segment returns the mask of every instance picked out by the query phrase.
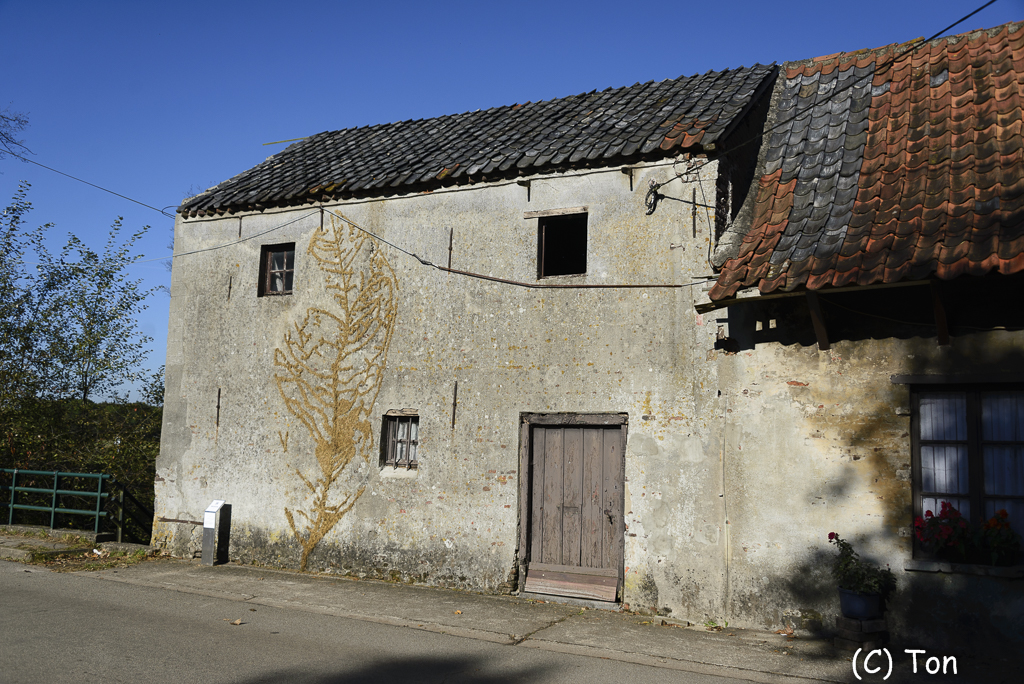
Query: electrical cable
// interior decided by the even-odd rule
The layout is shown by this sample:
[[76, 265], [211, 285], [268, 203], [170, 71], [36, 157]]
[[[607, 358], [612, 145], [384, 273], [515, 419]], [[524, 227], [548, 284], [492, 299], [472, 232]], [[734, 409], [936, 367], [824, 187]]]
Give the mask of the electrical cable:
[[423, 265], [445, 272], [488, 281], [508, 284], [531, 289], [637, 289], [682, 288], [707, 283], [706, 279], [683, 284], [589, 284], [585, 285], [559, 284], [529, 283], [439, 266], [416, 254], [394, 244], [369, 231], [350, 220], [324, 207], [325, 212], [373, 238], [417, 260]]
[[185, 256], [217, 250], [244, 242], [263, 236], [314, 215], [319, 212], [313, 211], [290, 221], [261, 232], [231, 242], [225, 243], [211, 247], [187, 251], [167, 256], [142, 260], [134, 262], [138, 264], [177, 258]]
[[168, 218], [174, 219], [175, 216], [155, 207], [90, 182], [32, 160], [10, 151], [10, 155], [23, 161], [33, 164], [90, 186], [153, 210]]
[[[354, 222], [323, 207], [321, 202], [321, 209], [379, 241], [417, 260], [423, 265], [442, 271], [479, 279], [515, 285], [528, 288], [555, 288], [578, 289], [603, 288], [675, 288], [688, 287], [709, 282], [705, 279], [683, 284], [617, 285], [574, 285], [527, 283], [516, 281], [439, 266], [365, 229]], [[938, 37], [997, 1], [990, 1], [928, 38], [915, 41], [908, 49], [875, 68], [875, 72], [856, 79], [842, 88], [835, 90], [823, 99], [796, 113], [787, 121], [777, 122], [760, 133], [731, 147], [719, 150], [717, 156], [729, 153], [761, 139], [766, 134], [827, 102], [838, 94], [890, 67], [898, 60], [910, 54], [920, 46]], [[651, 181], [645, 200], [647, 216], [653, 214], [660, 199], [674, 199], [686, 203], [690, 202], [665, 196], [658, 192], [661, 187], [687, 174], [697, 173], [712, 162], [711, 158], [706, 160], [662, 183]], [[176, 258], [224, 248], [265, 235], [315, 214], [312, 212], [288, 222], [254, 235], [217, 246], [174, 254], [169, 258]], [[159, 209], [18, 155], [13, 156], [154, 210], [170, 218], [175, 217]], [[702, 196], [702, 203], [710, 231], [712, 222], [702, 183], [698, 183]], [[134, 262], [143, 263], [166, 260], [168, 256]], [[713, 268], [711, 261], [712, 240], [709, 240], [708, 264]]]
[[[716, 151], [716, 158], [738, 150], [754, 142], [761, 140], [764, 136], [782, 126], [790, 123], [801, 116], [826, 103], [839, 94], [855, 86], [867, 78], [873, 78], [877, 74], [893, 66], [895, 62], [911, 54], [919, 47], [940, 37], [948, 31], [998, 1], [990, 0], [984, 4], [928, 38], [922, 38], [915, 41], [902, 53], [894, 55], [880, 66], [876, 66], [874, 72], [853, 80], [848, 84], [835, 90], [824, 98], [793, 114], [791, 118], [774, 124], [766, 128], [760, 133], [729, 147], [723, 148]], [[681, 177], [685, 174], [679, 174], [662, 183], [653, 183], [648, 193], [649, 198], [652, 192], [657, 199], [666, 197], [657, 192], [661, 187]], [[695, 168], [689, 169], [685, 173], [692, 173], [711, 163], [712, 159], [706, 159]], [[648, 216], [655, 210], [648, 204]], [[656, 198], [653, 205], [656, 207]]]

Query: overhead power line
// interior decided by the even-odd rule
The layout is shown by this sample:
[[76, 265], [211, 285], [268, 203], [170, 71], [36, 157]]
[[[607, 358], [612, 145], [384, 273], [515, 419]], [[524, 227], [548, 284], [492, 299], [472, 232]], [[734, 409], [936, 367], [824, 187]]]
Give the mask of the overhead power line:
[[8, 153], [14, 157], [72, 179], [113, 195], [117, 196], [155, 211], [165, 216], [174, 220], [175, 216], [155, 207], [135, 199], [64, 172], [53, 168], [12, 152]]
[[[929, 37], [916, 40], [903, 52], [892, 57], [875, 68], [875, 72], [853, 80], [844, 86], [835, 90], [824, 98], [796, 112], [788, 119], [777, 122], [758, 133], [730, 147], [723, 148], [717, 151], [716, 158], [732, 152], [758, 141], [781, 126], [786, 125], [815, 108], [831, 100], [841, 93], [856, 86], [866, 79], [873, 78], [876, 73], [882, 72], [891, 67], [897, 61], [912, 54], [916, 49], [929, 42], [938, 38], [971, 17], [995, 3], [998, 0], [991, 0]], [[647, 196], [648, 214], [653, 213], [653, 208], [662, 196], [657, 191], [663, 186], [688, 174], [698, 172], [713, 161], [708, 159], [664, 182], [652, 185]]]

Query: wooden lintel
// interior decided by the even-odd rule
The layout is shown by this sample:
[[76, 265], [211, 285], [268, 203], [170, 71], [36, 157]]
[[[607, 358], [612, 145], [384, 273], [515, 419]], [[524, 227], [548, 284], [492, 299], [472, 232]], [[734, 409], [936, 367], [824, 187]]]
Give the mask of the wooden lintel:
[[950, 341], [947, 320], [940, 284], [933, 280], [930, 287], [935, 321], [936, 325], [937, 341], [939, 346], [948, 346]]
[[549, 216], [553, 216], [577, 214], [588, 213], [588, 207], [586, 206], [565, 208], [537, 211], [524, 212], [523, 218], [525, 219], [540, 218]]
[[953, 385], [958, 384], [1019, 384], [1024, 383], [1024, 373], [964, 373], [960, 374], [952, 374], [890, 375], [891, 384], [904, 384], [909, 385], [926, 384], [930, 385], [943, 384]]
[[818, 296], [816, 292], [809, 290], [806, 293], [806, 298], [809, 307], [811, 319], [820, 352], [831, 349]]
[[594, 426], [607, 425], [623, 425], [628, 423], [628, 414], [590, 414], [556, 413], [554, 414], [522, 414], [521, 419], [523, 423], [534, 425], [590, 425]]

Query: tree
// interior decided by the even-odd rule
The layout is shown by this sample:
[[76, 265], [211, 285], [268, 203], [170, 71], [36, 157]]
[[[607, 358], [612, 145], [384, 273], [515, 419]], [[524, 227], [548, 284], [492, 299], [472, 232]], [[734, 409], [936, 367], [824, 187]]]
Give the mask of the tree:
[[1, 108], [0, 113], [0, 160], [8, 155], [19, 156], [29, 151], [17, 136], [28, 124], [28, 120], [23, 114], [12, 111], [8, 108]]
[[58, 256], [53, 256], [41, 245], [42, 274], [38, 288], [43, 302], [46, 325], [40, 336], [44, 339], [46, 369], [37, 369], [46, 378], [46, 390], [52, 398], [77, 397], [85, 402], [98, 394], [109, 394], [125, 383], [140, 380], [144, 377], [140, 367], [147, 355], [146, 345], [153, 340], [139, 332], [137, 317], [147, 307], [145, 301], [152, 291], [141, 288], [141, 280], [129, 280], [126, 270], [140, 258], [131, 254], [131, 248], [149, 227], [144, 228], [121, 241], [122, 221], [119, 217], [112, 227], [103, 253], [95, 252], [72, 234]]
[[127, 485], [142, 499], [151, 501], [155, 459], [159, 449], [163, 389], [162, 370], [144, 380], [142, 402], [131, 403], [115, 394], [123, 383], [143, 379], [140, 368], [149, 339], [138, 330], [137, 318], [149, 293], [125, 272], [138, 259], [130, 251], [145, 229], [123, 240], [120, 220], [113, 225], [105, 248], [97, 253], [72, 235], [59, 255], [49, 255], [42, 240], [49, 225], [29, 230], [24, 223], [31, 206], [27, 199], [29, 184], [23, 184], [0, 219], [0, 467], [47, 471], [106, 472]]
[[23, 181], [10, 206], [4, 209], [0, 229], [0, 412], [19, 398], [34, 394], [38, 386], [34, 371], [38, 349], [36, 333], [40, 324], [33, 274], [26, 270], [24, 255], [40, 246], [46, 226], [25, 230], [24, 217], [32, 208], [27, 199], [29, 184]]

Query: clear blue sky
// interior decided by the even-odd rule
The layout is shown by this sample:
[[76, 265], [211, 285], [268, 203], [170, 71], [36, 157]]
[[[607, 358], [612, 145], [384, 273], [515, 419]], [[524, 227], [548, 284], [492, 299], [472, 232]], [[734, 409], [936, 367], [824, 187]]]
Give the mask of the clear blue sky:
[[[568, 2], [523, 0], [503, 3], [437, 2], [338, 3], [324, 2], [50, 2], [0, 0], [0, 105], [28, 115], [31, 123], [22, 136], [37, 161], [158, 208], [172, 210], [183, 198], [237, 174], [283, 148], [262, 143], [355, 126], [442, 115], [759, 63], [779, 62], [874, 47], [929, 36], [983, 4], [985, 0], [870, 0], [858, 3], [793, 0], [778, 3], [725, 0], [714, 2]], [[139, 251], [149, 260], [168, 256], [173, 221], [151, 210], [32, 165], [8, 158], [0, 163], [0, 206], [6, 206], [22, 179], [32, 182], [33, 224], [54, 223], [53, 240], [57, 245], [70, 230], [98, 249], [111, 222], [123, 215], [127, 229], [152, 226]], [[156, 293], [141, 321], [143, 331], [155, 338], [149, 366], [159, 368], [165, 356], [169, 297]], [[951, 31], [957, 33], [1024, 19], [1024, 0], [1000, 0]], [[133, 273], [150, 286], [169, 285], [169, 274], [160, 260], [134, 266]]]

